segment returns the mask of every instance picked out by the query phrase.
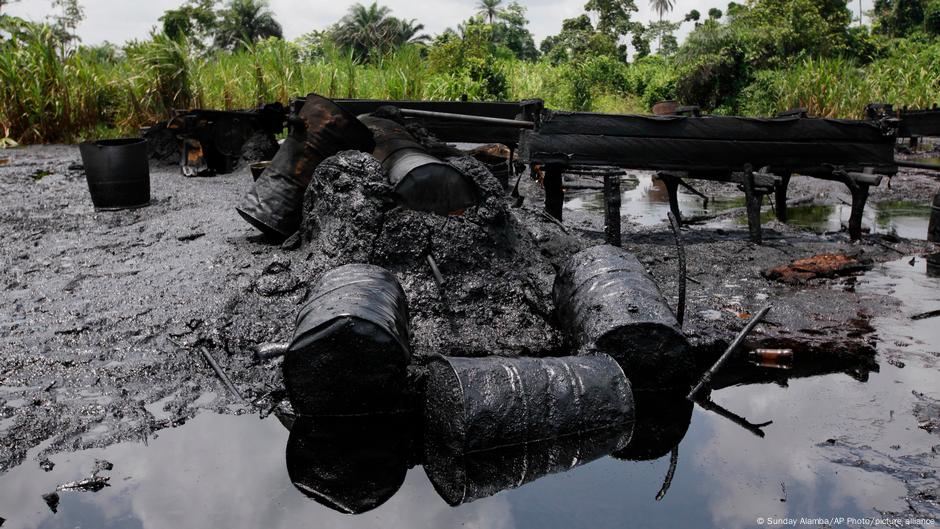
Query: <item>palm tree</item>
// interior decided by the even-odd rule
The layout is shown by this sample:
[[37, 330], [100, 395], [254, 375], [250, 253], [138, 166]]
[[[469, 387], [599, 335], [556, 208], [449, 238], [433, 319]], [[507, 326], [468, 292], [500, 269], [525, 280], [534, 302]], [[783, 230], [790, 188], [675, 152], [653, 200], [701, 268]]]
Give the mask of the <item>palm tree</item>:
[[502, 0], [479, 0], [477, 6], [478, 10], [478, 14], [482, 15], [487, 18], [490, 24], [493, 24], [495, 18], [501, 14], [503, 10], [500, 6], [502, 4]]
[[348, 12], [333, 29], [332, 38], [337, 45], [350, 50], [361, 60], [366, 59], [373, 53], [383, 54], [396, 47], [409, 43], [419, 43], [427, 41], [429, 37], [424, 34], [418, 34], [425, 27], [421, 24], [417, 24], [415, 20], [402, 20], [390, 15], [390, 8], [373, 3], [368, 7], [358, 4], [351, 6]]
[[419, 34], [425, 27], [423, 24], [417, 23], [415, 19], [408, 20], [400, 19], [394, 19], [397, 23], [397, 27], [392, 40], [392, 45], [397, 46], [413, 43], [427, 43], [430, 39], [429, 35], [425, 34]]
[[282, 27], [274, 18], [267, 5], [267, 0], [231, 0], [230, 6], [221, 13], [221, 20], [215, 36], [215, 44], [218, 48], [237, 50], [248, 46], [260, 40], [271, 37], [283, 38]]
[[658, 14], [661, 22], [666, 13], [671, 11], [674, 9], [675, 1], [673, 0], [651, 0], [650, 5]]

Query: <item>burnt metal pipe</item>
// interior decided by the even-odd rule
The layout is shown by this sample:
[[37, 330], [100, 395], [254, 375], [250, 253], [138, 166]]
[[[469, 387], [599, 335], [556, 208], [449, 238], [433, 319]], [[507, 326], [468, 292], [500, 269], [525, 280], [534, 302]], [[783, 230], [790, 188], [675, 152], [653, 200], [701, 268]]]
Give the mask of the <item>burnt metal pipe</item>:
[[607, 428], [629, 431], [633, 418], [633, 398], [630, 383], [616, 362], [607, 355], [585, 355], [576, 357], [544, 358], [513, 358], [497, 357], [477, 358], [435, 357], [429, 362], [425, 403], [425, 442], [451, 452], [462, 454], [550, 439]]
[[568, 260], [556, 276], [553, 289], [556, 316], [563, 328], [570, 346], [583, 352], [601, 352], [609, 354], [620, 364], [634, 388], [649, 389], [688, 388], [692, 379], [693, 363], [689, 344], [674, 315], [655, 282], [635, 256], [622, 249], [607, 245], [600, 245], [582, 251]]
[[400, 407], [406, 385], [406, 369], [411, 357], [407, 299], [401, 286], [392, 273], [378, 266], [362, 264], [350, 264], [328, 271], [312, 288], [308, 300], [298, 314], [294, 336], [285, 356], [282, 368], [288, 396], [296, 412], [301, 415], [320, 416], [350, 415], [394, 411]]
[[430, 155], [424, 147], [400, 124], [392, 120], [362, 115], [359, 119], [370, 129], [375, 139], [374, 157], [381, 163], [387, 174], [398, 202], [409, 209], [447, 215], [475, 205], [479, 202], [480, 192], [472, 178], [450, 164]]
[[344, 150], [373, 151], [374, 143], [371, 132], [356, 118], [328, 99], [315, 94], [309, 94], [300, 110], [289, 119], [290, 132], [269, 166], [261, 175], [236, 209], [245, 220], [264, 233], [272, 237], [283, 239], [295, 233], [300, 226], [303, 197], [317, 166], [326, 158]]
[[687, 397], [688, 400], [694, 401], [696, 395], [700, 390], [708, 385], [715, 374], [729, 359], [754, 328], [760, 323], [772, 307], [766, 306], [753, 316], [744, 328], [739, 333], [723, 354], [716, 362], [702, 377], [696, 386], [690, 392]]
[[408, 117], [441, 119], [466, 122], [519, 128], [524, 129], [535, 129], [535, 123], [531, 121], [518, 120], [471, 115], [409, 109], [401, 108], [400, 113], [404, 116]]

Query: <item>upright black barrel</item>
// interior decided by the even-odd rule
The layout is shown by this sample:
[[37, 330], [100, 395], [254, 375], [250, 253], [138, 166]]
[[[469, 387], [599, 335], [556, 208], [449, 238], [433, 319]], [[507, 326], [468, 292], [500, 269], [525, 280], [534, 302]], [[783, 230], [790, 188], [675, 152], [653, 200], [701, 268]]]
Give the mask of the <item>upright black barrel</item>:
[[290, 400], [296, 412], [303, 415], [326, 416], [382, 413], [395, 410], [400, 406], [406, 384], [406, 370], [411, 357], [407, 298], [395, 275], [381, 267], [365, 264], [350, 264], [329, 271], [314, 285], [308, 300], [299, 312], [294, 335], [283, 364], [284, 380]]
[[147, 206], [150, 201], [150, 187], [149, 158], [146, 139], [138, 138], [119, 139], [82, 142], [79, 147], [93, 204], [96, 209], [107, 210], [114, 210]]
[[608, 245], [600, 245], [585, 250], [573, 256], [558, 273], [554, 282], [553, 293], [557, 318], [571, 346], [584, 352], [601, 352], [611, 355], [623, 368], [634, 388], [669, 388], [689, 385], [694, 366], [689, 344], [682, 332], [675, 317], [655, 282], [635, 256], [620, 248]]

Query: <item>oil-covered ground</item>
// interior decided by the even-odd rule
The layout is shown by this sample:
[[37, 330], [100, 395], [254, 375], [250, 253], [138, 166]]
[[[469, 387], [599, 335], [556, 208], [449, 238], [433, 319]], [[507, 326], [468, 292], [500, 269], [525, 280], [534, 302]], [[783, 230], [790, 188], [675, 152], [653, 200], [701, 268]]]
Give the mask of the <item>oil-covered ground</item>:
[[[674, 420], [675, 436], [634, 457], [586, 457], [582, 466], [453, 509], [440, 499], [420, 463], [412, 460], [397, 493], [376, 509], [354, 517], [323, 507], [290, 484], [298, 462], [284, 454], [290, 432], [270, 412], [283, 397], [279, 361], [255, 362], [255, 345], [289, 340], [298, 306], [316, 274], [355, 253], [354, 243], [327, 250], [337, 233], [358, 242], [361, 232], [340, 226], [282, 245], [263, 239], [232, 208], [251, 183], [247, 169], [214, 178], [184, 178], [174, 166], [152, 166], [152, 205], [136, 210], [97, 213], [91, 206], [77, 147], [46, 146], [0, 152], [0, 217], [3, 271], [0, 292], [0, 520], [3, 527], [298, 527], [444, 527], [462, 525], [485, 527], [749, 527], [786, 517], [828, 518], [829, 525], [865, 526], [866, 518], [929, 526], [940, 514], [940, 318], [911, 319], [940, 308], [940, 276], [927, 257], [940, 249], [925, 242], [929, 205], [940, 184], [926, 173], [904, 172], [873, 191], [865, 223], [870, 232], [861, 243], [851, 244], [841, 226], [848, 220], [848, 191], [836, 184], [800, 177], [791, 182], [792, 222], [785, 226], [765, 216], [765, 245], [748, 243], [741, 193], [731, 185], [694, 182], [710, 199], [681, 194], [683, 215], [696, 221], [682, 231], [689, 267], [686, 329], [703, 370], [753, 313], [768, 303], [775, 307], [744, 348], [786, 346], [797, 352], [790, 370], [752, 365], [740, 357], [717, 377], [710, 403]], [[367, 259], [382, 259], [400, 274], [411, 304], [415, 354], [564, 354], [551, 318], [550, 291], [555, 267], [569, 255], [604, 239], [599, 191], [569, 191], [563, 228], [539, 215], [542, 197], [536, 182], [522, 178], [523, 207], [507, 197], [440, 227], [441, 219], [415, 219], [410, 212], [383, 219], [381, 225], [401, 228], [370, 239]], [[623, 179], [623, 243], [648, 267], [671, 304], [676, 304], [679, 274], [664, 188], [648, 173], [636, 172]], [[865, 273], [792, 285], [765, 279], [760, 271], [828, 251], [845, 253], [872, 265]], [[415, 248], [433, 247], [448, 286], [442, 294], [427, 266], [408, 263], [407, 230], [434, 225], [416, 235]], [[493, 224], [510, 230], [520, 242], [515, 251], [481, 251], [474, 246]], [[356, 460], [360, 443], [330, 444], [321, 453], [329, 461]], [[246, 399], [231, 397], [202, 355], [215, 358]], [[675, 475], [662, 500], [655, 500], [671, 462], [669, 452], [679, 439]], [[380, 444], [394, 445], [406, 428], [368, 432]], [[481, 260], [502, 268], [471, 274]], [[337, 206], [320, 213], [342, 219], [345, 210]]]

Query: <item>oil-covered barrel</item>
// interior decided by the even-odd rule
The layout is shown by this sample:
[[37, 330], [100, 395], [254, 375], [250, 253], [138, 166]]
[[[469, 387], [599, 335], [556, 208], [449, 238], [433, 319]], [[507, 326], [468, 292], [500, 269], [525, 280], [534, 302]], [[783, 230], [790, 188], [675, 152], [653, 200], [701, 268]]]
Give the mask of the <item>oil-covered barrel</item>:
[[269, 166], [261, 175], [236, 209], [243, 218], [264, 233], [276, 238], [285, 238], [293, 234], [300, 226], [303, 197], [315, 169], [324, 159], [344, 150], [373, 151], [374, 143], [371, 132], [356, 118], [328, 99], [315, 94], [309, 94], [300, 110], [289, 119], [290, 132]]
[[633, 419], [633, 401], [630, 383], [616, 362], [607, 355], [585, 355], [576, 357], [546, 358], [512, 358], [498, 357], [476, 358], [435, 357], [429, 362], [425, 402], [425, 441], [444, 450], [460, 454], [549, 439], [607, 428], [627, 430]]
[[663, 388], [687, 386], [691, 380], [693, 365], [689, 344], [655, 282], [636, 258], [625, 250], [608, 245], [600, 245], [585, 250], [573, 256], [557, 274], [553, 289], [556, 316], [571, 346], [583, 352], [601, 352], [611, 355], [622, 367], [634, 388]]
[[940, 192], [934, 197], [931, 209], [931, 214], [929, 223], [927, 240], [931, 242], [940, 242]]
[[434, 445], [430, 445], [426, 451], [424, 468], [437, 493], [450, 505], [456, 506], [494, 495], [504, 490], [516, 488], [548, 475], [568, 471], [608, 455], [620, 448], [630, 437], [630, 427], [626, 431], [610, 428], [592, 431], [588, 433], [464, 454], [440, 450]]
[[393, 496], [400, 488], [406, 476], [414, 437], [409, 415], [403, 414], [390, 414], [379, 416], [364, 416], [297, 419], [291, 430], [286, 449], [286, 459], [288, 474], [295, 487], [310, 498], [336, 511], [347, 514], [358, 514], [377, 508]]
[[444, 215], [462, 210], [477, 204], [480, 198], [480, 193], [473, 179], [454, 166], [428, 154], [427, 150], [400, 124], [392, 120], [370, 116], [361, 116], [360, 120], [371, 130], [375, 140], [374, 156], [383, 166], [392, 185], [398, 202], [409, 209], [438, 213]]
[[146, 139], [135, 138], [82, 142], [79, 147], [93, 204], [96, 209], [105, 210], [114, 210], [147, 206], [150, 201], [150, 184], [149, 161]]
[[283, 363], [284, 380], [290, 400], [296, 412], [303, 415], [346, 415], [392, 411], [400, 406], [406, 383], [406, 368], [410, 361], [410, 343], [407, 300], [404, 291], [394, 275], [381, 267], [364, 264], [351, 264], [334, 269], [324, 274], [314, 287], [297, 317], [295, 333]]

